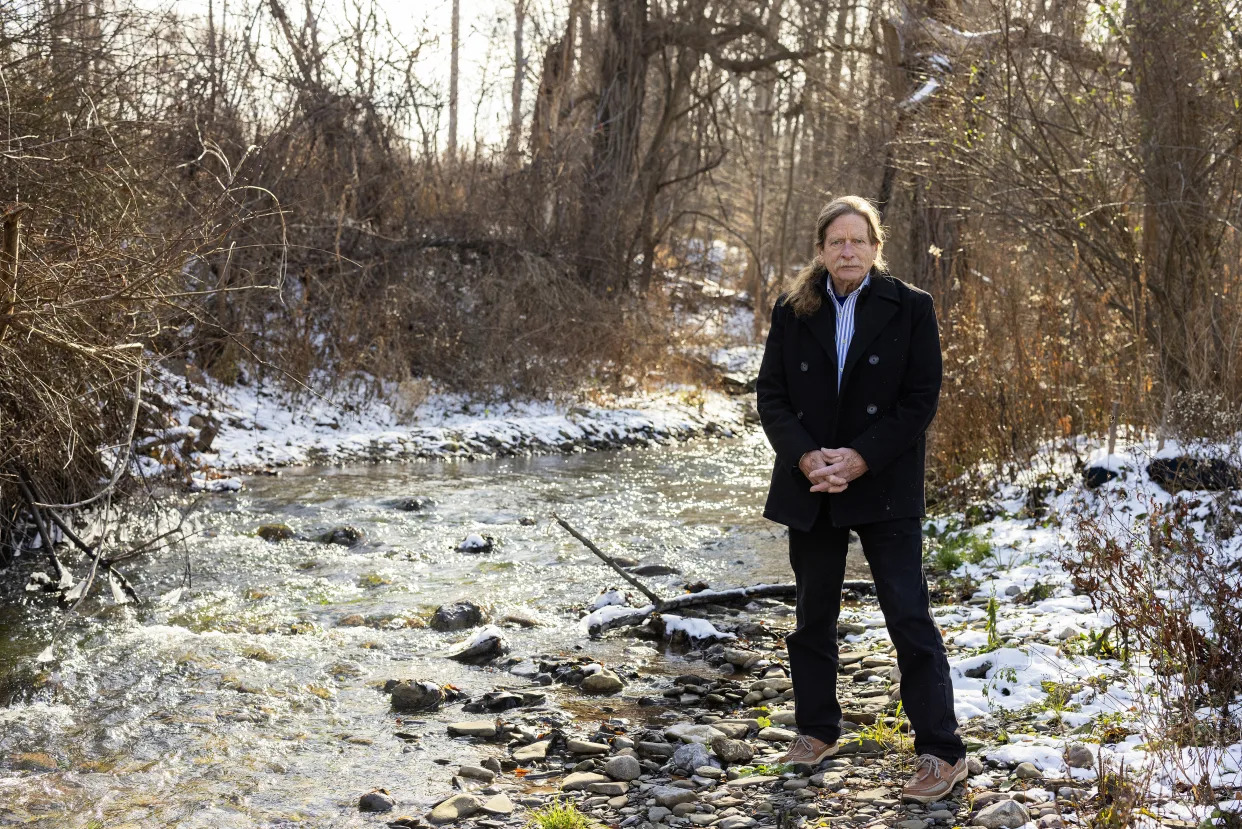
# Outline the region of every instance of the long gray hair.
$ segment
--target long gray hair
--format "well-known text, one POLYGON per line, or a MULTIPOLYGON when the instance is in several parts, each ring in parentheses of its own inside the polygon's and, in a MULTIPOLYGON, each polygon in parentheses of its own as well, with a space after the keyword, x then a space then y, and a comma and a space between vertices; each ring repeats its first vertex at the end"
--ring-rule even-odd
MULTIPOLYGON (((828 226, 839 217, 847 215, 858 215, 868 223, 870 240, 877 248, 874 266, 877 270, 886 270, 886 263, 883 257, 883 246, 886 236, 878 210, 871 202, 859 196, 849 195, 836 198, 822 209, 817 220, 815 250, 817 254, 822 251, 828 226)), ((817 287, 827 274, 827 270, 818 256, 812 264, 805 267, 798 273, 788 294, 787 302, 797 316, 802 317, 810 316, 820 309, 823 294, 817 287)))

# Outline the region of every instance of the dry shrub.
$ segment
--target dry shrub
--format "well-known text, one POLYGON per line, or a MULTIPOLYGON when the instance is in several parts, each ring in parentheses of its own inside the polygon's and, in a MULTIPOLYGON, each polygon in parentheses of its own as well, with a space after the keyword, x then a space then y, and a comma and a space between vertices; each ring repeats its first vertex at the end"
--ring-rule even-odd
POLYGON ((932 490, 939 499, 962 500, 992 486, 994 481, 971 477, 981 461, 994 465, 1003 475, 1028 465, 1036 451, 1049 442, 1072 435, 1106 433, 1113 404, 1119 402, 1123 420, 1132 423, 1148 422, 1143 362, 1126 330, 1126 323, 1087 282, 1075 263, 1058 263, 1034 245, 1010 254, 1021 246, 1001 237, 982 247, 971 279, 960 286, 956 304, 940 314, 946 375, 939 411, 932 430, 931 451, 932 490))
MULTIPOLYGON (((1167 510, 1153 504, 1147 516, 1118 535, 1113 516, 1087 516, 1077 526, 1077 556, 1067 551, 1061 558, 1077 592, 1089 596, 1096 611, 1105 610, 1114 617, 1116 638, 1131 652, 1140 651, 1150 656, 1161 710, 1154 712, 1157 733, 1151 735, 1153 745, 1226 747, 1242 739, 1242 722, 1237 708, 1242 679, 1236 668, 1242 658, 1242 570, 1225 556, 1220 546, 1198 536, 1191 522, 1196 503, 1176 503, 1167 510)), ((1205 780, 1212 761, 1205 756, 1205 769, 1178 769, 1194 780, 1205 780)), ((1212 787, 1203 781, 1194 792, 1198 802, 1213 802, 1212 787)), ((1175 764, 1179 755, 1174 750, 1167 755, 1175 764)))

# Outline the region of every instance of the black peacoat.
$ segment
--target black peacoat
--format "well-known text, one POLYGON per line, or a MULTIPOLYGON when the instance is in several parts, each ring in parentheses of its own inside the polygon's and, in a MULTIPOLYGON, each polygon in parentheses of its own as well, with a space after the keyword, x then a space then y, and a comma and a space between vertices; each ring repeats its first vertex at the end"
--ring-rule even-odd
POLYGON ((758 413, 776 457, 764 517, 793 528, 809 532, 825 500, 834 526, 850 526, 925 514, 925 433, 936 412, 942 380, 942 361, 937 322, 930 294, 873 269, 870 282, 856 301, 854 331, 837 394, 836 303, 828 294, 826 270, 819 286, 825 297, 818 312, 803 319, 796 316, 783 295, 776 301, 757 383, 758 413), (797 466, 802 455, 814 449, 851 447, 865 459, 869 470, 837 494, 809 492, 811 484, 797 466))

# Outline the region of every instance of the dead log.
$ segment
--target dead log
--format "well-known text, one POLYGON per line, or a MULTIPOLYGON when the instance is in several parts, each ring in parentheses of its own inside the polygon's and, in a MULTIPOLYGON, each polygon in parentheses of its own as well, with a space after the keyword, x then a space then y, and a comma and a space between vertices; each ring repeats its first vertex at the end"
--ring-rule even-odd
MULTIPOLYGON (((552 515, 558 523, 624 578, 640 590, 653 603, 640 608, 623 608, 613 605, 601 608, 584 618, 589 635, 596 636, 616 628, 640 625, 655 613, 670 612, 690 607, 718 604, 725 604, 765 597, 796 598, 796 584, 755 585, 687 593, 668 599, 662 599, 625 570, 587 538, 558 516, 552 515), (598 613, 597 621, 590 620, 598 613), (617 608, 609 612, 608 607, 617 608)), ((859 593, 874 594, 874 583, 867 580, 846 580, 841 589, 859 593)))

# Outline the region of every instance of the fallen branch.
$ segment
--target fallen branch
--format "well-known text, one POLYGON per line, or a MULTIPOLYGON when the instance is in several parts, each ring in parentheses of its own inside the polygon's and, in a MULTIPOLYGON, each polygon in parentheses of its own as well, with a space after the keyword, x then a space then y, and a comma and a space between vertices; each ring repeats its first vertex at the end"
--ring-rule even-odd
MULTIPOLYGON (((796 584, 760 584, 758 585, 737 587, 683 594, 665 601, 658 606, 649 605, 639 608, 623 608, 613 605, 595 611, 580 622, 591 636, 595 636, 616 628, 640 625, 655 613, 675 611, 690 607, 718 604, 725 604, 757 598, 796 598, 796 584)), ((843 590, 872 594, 875 589, 873 582, 865 580, 850 580, 843 583, 843 590)))
POLYGON ((57 556, 54 549, 54 540, 42 513, 37 504, 38 499, 33 492, 24 470, 19 470, 18 483, 19 494, 25 503, 34 521, 43 546, 47 553, 51 564, 56 574, 58 587, 63 590, 72 586, 72 578, 57 556))
POLYGON ((657 594, 633 576, 627 572, 610 557, 604 553, 592 542, 557 515, 553 513, 553 518, 567 531, 586 546, 590 550, 620 575, 639 590, 658 607, 662 606, 664 600, 657 594))

